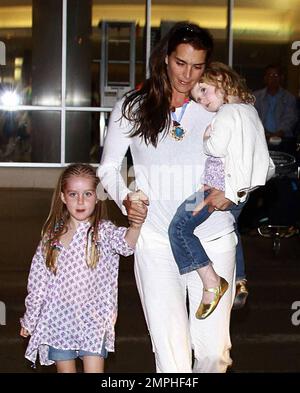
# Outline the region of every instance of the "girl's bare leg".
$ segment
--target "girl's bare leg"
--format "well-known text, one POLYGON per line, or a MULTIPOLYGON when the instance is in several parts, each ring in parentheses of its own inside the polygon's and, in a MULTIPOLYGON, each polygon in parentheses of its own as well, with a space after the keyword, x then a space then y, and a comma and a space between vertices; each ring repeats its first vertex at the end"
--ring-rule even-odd
POLYGON ((54 362, 56 363, 57 372, 60 373, 76 373, 76 365, 75 360, 71 359, 73 360, 62 360, 54 362))
MULTIPOLYGON (((218 287, 220 283, 220 277, 215 271, 213 268, 211 263, 208 263, 210 264, 201 268, 197 269, 197 273, 198 273, 203 283, 203 288, 205 289, 218 287)), ((214 298, 214 294, 210 292, 203 291, 202 303, 206 304, 210 303, 214 298)))
POLYGON ((83 356, 83 361, 84 373, 104 373, 104 360, 102 357, 98 356, 83 356))
POLYGON ((219 303, 221 298, 228 289, 228 282, 217 274, 210 263, 210 264, 204 267, 197 269, 197 271, 203 283, 203 294, 201 302, 196 312, 196 319, 204 319, 208 317, 215 309, 219 303))

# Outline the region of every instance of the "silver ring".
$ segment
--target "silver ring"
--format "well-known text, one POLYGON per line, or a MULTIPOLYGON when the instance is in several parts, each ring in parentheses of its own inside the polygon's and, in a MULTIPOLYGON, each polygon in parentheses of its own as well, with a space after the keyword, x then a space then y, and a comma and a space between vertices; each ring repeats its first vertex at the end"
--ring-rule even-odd
POLYGON ((213 209, 216 211, 220 210, 216 207, 213 209))

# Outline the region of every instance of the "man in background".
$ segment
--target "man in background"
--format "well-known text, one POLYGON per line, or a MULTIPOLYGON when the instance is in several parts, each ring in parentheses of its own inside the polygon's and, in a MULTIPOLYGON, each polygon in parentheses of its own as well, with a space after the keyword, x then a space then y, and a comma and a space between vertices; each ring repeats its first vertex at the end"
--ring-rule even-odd
POLYGON ((264 81, 266 87, 260 90, 255 91, 254 94, 256 98, 255 106, 264 126, 267 140, 269 141, 270 137, 290 138, 294 136, 293 132, 298 118, 296 102, 296 98, 286 90, 281 87, 283 79, 283 75, 279 66, 275 65, 269 65, 265 68, 264 81))

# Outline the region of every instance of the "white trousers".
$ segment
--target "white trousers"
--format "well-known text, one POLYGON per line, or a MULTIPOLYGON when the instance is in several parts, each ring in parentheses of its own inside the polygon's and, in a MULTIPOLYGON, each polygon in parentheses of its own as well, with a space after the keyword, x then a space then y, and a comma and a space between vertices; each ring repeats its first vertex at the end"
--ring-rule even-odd
POLYGON ((234 232, 212 241, 202 243, 217 273, 228 281, 229 288, 212 314, 204 320, 196 319, 195 314, 202 297, 202 283, 196 271, 180 275, 172 254, 168 239, 160 234, 155 233, 144 227, 137 245, 135 255, 135 277, 152 343, 156 364, 157 372, 168 373, 219 373, 226 372, 227 367, 231 364, 230 351, 231 345, 229 328, 230 322, 230 315, 235 287, 234 283, 235 267, 236 236, 234 232), (194 353, 195 362, 192 368, 192 349, 194 353), (187 295, 189 300, 189 316, 187 308, 187 295))

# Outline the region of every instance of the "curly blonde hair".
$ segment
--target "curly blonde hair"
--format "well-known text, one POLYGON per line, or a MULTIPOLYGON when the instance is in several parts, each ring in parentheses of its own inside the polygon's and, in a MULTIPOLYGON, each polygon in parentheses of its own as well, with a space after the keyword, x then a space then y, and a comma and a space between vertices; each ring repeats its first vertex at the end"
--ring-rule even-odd
POLYGON ((199 82, 203 82, 208 84, 213 85, 218 89, 222 90, 224 94, 224 99, 227 104, 228 102, 228 96, 238 97, 242 103, 254 104, 255 98, 251 92, 248 88, 244 79, 236 72, 232 68, 225 64, 220 62, 211 62, 205 70, 199 82))

